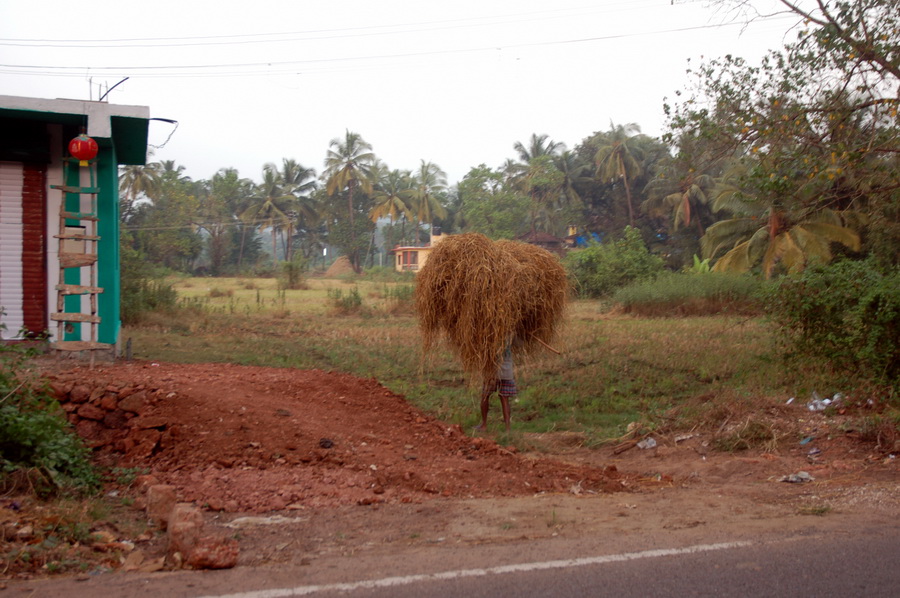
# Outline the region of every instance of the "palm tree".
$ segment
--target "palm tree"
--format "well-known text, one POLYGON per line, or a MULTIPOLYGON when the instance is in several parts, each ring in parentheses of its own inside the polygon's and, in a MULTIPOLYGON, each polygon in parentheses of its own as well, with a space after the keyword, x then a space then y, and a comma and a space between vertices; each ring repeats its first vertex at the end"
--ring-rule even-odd
POLYGON ((520 160, 523 164, 527 164, 536 158, 547 155, 550 156, 558 156, 560 152, 565 151, 565 144, 560 142, 548 141, 548 135, 544 134, 538 135, 533 133, 527 148, 520 142, 516 142, 513 147, 518 154, 520 160))
POLYGON ((374 223, 379 219, 388 216, 392 225, 397 218, 401 216, 412 220, 413 214, 408 203, 413 196, 413 180, 410 172, 395 169, 387 172, 379 178, 379 182, 373 194, 375 204, 370 213, 370 217, 374 223))
POLYGON ((160 175, 159 177, 160 165, 154 162, 143 165, 133 165, 121 168, 119 178, 119 189, 123 196, 120 211, 120 219, 125 223, 133 216, 136 202, 141 195, 151 199, 155 196, 159 189, 160 175))
POLYGON ((283 193, 294 197, 296 201, 292 202, 293 208, 290 214, 291 220, 288 225, 287 242, 285 249, 286 260, 290 262, 292 255, 292 245, 294 221, 303 222, 310 225, 315 223, 319 216, 315 201, 311 194, 317 189, 315 169, 305 168, 294 160, 285 158, 282 162, 282 168, 277 172, 283 193))
POLYGON ((423 159, 418 169, 413 175, 412 208, 417 220, 416 233, 416 243, 419 243, 420 223, 426 223, 430 226, 435 216, 441 218, 446 217, 446 211, 436 195, 446 190, 447 186, 446 173, 436 165, 423 159))
POLYGON ((747 272, 759 264, 767 279, 774 274, 776 266, 781 265, 789 272, 800 272, 812 261, 827 263, 832 259, 831 243, 840 243, 854 251, 860 250, 860 236, 849 224, 856 214, 825 209, 809 210, 789 208, 789 199, 766 201, 742 191, 740 183, 741 166, 730 171, 719 183, 713 202, 713 212, 726 211, 733 214, 732 218, 720 221, 709 227, 701 241, 704 258, 718 258, 712 271, 747 272))
POLYGON ((696 226, 699 239, 706 233, 700 215, 704 209, 708 213, 712 203, 713 193, 716 183, 713 177, 707 174, 695 174, 692 169, 679 180, 676 175, 672 176, 673 170, 665 169, 644 188, 649 197, 640 205, 643 211, 653 217, 671 217, 671 231, 678 231, 682 226, 687 227, 693 222, 696 226))
POLYGON ((329 148, 325 161, 325 170, 323 174, 326 180, 326 192, 332 196, 346 188, 348 192, 348 216, 351 227, 353 226, 353 195, 356 187, 369 194, 372 190, 372 181, 371 170, 375 163, 376 159, 371 145, 364 141, 360 135, 346 130, 344 139, 335 138, 330 141, 329 148))
POLYGON ((276 242, 277 232, 290 224, 291 220, 288 214, 294 206, 295 197, 284 193, 277 170, 272 164, 266 164, 263 170, 263 179, 257 190, 254 201, 240 216, 241 220, 263 229, 267 228, 271 229, 272 237, 273 264, 277 266, 277 251, 276 242))
POLYGON ((606 145, 599 148, 595 156, 596 176, 603 181, 608 182, 621 181, 625 191, 630 225, 634 227, 634 211, 631 193, 631 183, 641 172, 640 158, 639 151, 632 141, 640 132, 640 128, 637 124, 631 123, 624 125, 611 125, 610 131, 605 134, 606 145))

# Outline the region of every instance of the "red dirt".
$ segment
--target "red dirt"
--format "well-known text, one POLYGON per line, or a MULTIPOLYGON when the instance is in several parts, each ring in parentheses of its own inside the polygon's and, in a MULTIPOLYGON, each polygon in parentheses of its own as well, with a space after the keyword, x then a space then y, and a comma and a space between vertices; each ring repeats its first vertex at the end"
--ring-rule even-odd
POLYGON ((80 367, 52 376, 53 386, 78 430, 97 449, 101 462, 109 466, 147 468, 159 482, 176 486, 179 499, 227 512, 255 512, 350 504, 419 502, 436 496, 465 498, 531 495, 542 492, 568 491, 576 483, 585 492, 622 490, 632 482, 613 468, 600 468, 525 457, 486 438, 469 438, 459 426, 450 426, 424 414, 374 380, 363 380, 341 373, 253 367, 224 364, 166 364, 131 362, 88 368, 80 367))

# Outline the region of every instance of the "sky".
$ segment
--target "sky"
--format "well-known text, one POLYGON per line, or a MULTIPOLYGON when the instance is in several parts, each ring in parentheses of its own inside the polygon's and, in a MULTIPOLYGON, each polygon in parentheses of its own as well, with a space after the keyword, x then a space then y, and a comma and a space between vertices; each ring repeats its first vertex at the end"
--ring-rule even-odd
POLYGON ((391 168, 415 170, 423 159, 444 169, 451 185, 480 163, 495 169, 517 154, 512 147, 542 133, 570 148, 612 124, 637 123, 645 134, 657 136, 664 132, 663 101, 689 85, 688 64, 732 53, 753 61, 789 40, 794 19, 779 16, 746 22, 693 0, 341 0, 184 0, 0 1, 0 95, 97 100, 104 94, 109 103, 148 106, 151 116, 178 122, 150 121, 151 160, 175 160, 193 180, 210 178, 222 167, 236 168, 242 176, 259 182, 264 163, 290 158, 321 173, 330 141, 352 131, 372 145, 374 153, 391 168))

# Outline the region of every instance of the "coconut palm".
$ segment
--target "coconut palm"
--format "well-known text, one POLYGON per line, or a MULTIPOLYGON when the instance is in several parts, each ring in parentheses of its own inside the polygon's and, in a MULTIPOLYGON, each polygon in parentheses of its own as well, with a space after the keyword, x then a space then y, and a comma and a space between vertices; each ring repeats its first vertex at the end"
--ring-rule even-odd
POLYGON ((610 131, 602 135, 606 144, 601 146, 595 155, 596 175, 599 180, 606 182, 621 182, 625 192, 630 226, 634 226, 634 210, 631 192, 632 182, 641 174, 640 151, 634 141, 636 136, 640 134, 640 128, 637 124, 632 123, 624 125, 611 125, 610 131))
POLYGON ((435 217, 442 218, 446 217, 446 210, 440 202, 437 195, 445 191, 447 187, 446 173, 436 165, 423 159, 418 169, 413 175, 413 187, 411 195, 412 210, 417 220, 416 233, 416 242, 419 243, 420 224, 425 223, 431 224, 435 217))
POLYGON ((263 176, 262 181, 258 186, 252 203, 240 216, 242 221, 262 229, 271 229, 273 262, 277 267, 277 252, 276 243, 277 233, 290 225, 291 221, 289 214, 295 206, 296 198, 292 195, 284 193, 279 174, 272 164, 266 164, 263 169, 263 176))
POLYGON ((159 190, 160 175, 159 177, 160 165, 154 162, 143 165, 133 165, 124 167, 120 170, 119 181, 119 189, 122 196, 120 211, 120 217, 123 222, 127 222, 134 214, 135 204, 141 195, 151 200, 159 190))
POLYGON ((765 201, 743 191, 741 187, 741 167, 729 172, 719 183, 713 202, 714 212, 728 211, 734 217, 720 221, 710 226, 701 240, 704 258, 717 259, 713 267, 714 271, 746 272, 759 265, 766 278, 771 277, 779 266, 789 272, 800 272, 811 262, 828 263, 832 258, 831 243, 839 243, 854 251, 860 251, 860 238, 859 233, 848 225, 854 214, 824 209, 811 211, 800 208, 792 209, 789 200, 765 201))
POLYGON ((513 147, 518 154, 520 160, 523 164, 527 164, 536 158, 543 156, 551 156, 555 157, 565 150, 565 144, 548 140, 548 134, 532 134, 531 138, 527 147, 520 142, 516 142, 513 147))
POLYGON ((343 139, 335 138, 331 140, 324 164, 325 168, 323 175, 326 180, 326 192, 332 196, 346 189, 348 193, 348 216, 351 229, 353 225, 353 196, 357 187, 366 193, 371 193, 373 184, 371 171, 376 161, 371 145, 364 141, 360 135, 347 130, 343 139))
POLYGON ((314 169, 304 167, 293 159, 283 159, 281 169, 277 171, 283 194, 292 196, 296 199, 292 204, 292 209, 289 214, 291 220, 287 228, 287 243, 285 247, 285 254, 287 262, 291 260, 294 225, 295 221, 299 224, 304 224, 309 228, 314 225, 319 217, 317 206, 312 194, 317 189, 316 178, 316 173, 314 169))

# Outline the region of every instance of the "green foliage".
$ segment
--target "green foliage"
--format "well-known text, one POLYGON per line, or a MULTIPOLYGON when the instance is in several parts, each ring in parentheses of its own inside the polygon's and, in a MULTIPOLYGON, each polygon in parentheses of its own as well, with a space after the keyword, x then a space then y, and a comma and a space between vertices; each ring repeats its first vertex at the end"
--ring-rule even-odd
POLYGON ((177 293, 171 284, 165 280, 164 271, 150 263, 145 255, 133 247, 128 241, 128 235, 123 235, 121 246, 121 317, 124 324, 132 324, 140 321, 144 314, 153 311, 174 309, 177 303, 177 293))
POLYGON ((277 281, 279 290, 296 290, 305 288, 305 279, 308 268, 308 262, 301 254, 295 254, 290 261, 280 264, 280 272, 277 281))
POLYGON ((528 197, 510 188, 505 183, 506 176, 501 172, 492 170, 483 165, 470 170, 458 186, 458 191, 465 222, 464 230, 468 232, 477 231, 493 239, 511 239, 521 231, 528 221, 531 202, 528 197))
POLYGON ((623 237, 611 243, 593 243, 587 248, 569 253, 566 257, 564 263, 571 279, 580 296, 595 298, 607 296, 619 288, 633 282, 651 279, 658 275, 663 269, 663 261, 658 257, 650 254, 637 229, 626 226, 623 237))
POLYGON ((711 273, 700 276, 687 273, 665 272, 653 279, 635 283, 617 290, 612 296, 612 301, 624 307, 626 312, 653 316, 676 315, 708 315, 720 313, 759 313, 761 309, 757 298, 763 283, 756 277, 723 273, 711 273))
POLYGON ((360 295, 358 287, 354 287, 345 295, 342 289, 328 289, 327 294, 328 299, 333 308, 339 313, 345 314, 356 313, 362 310, 363 304, 362 296, 360 295))
POLYGON ((43 494, 59 490, 91 490, 97 486, 98 479, 89 459, 89 452, 71 429, 58 405, 46 389, 35 389, 26 378, 25 363, 34 355, 27 350, 0 345, 0 486, 4 486, 17 471, 34 471, 37 475, 29 475, 30 482, 43 494))
POLYGON ((900 380, 900 268, 884 272, 874 267, 874 259, 863 261, 845 261, 809 269, 800 275, 784 278, 769 288, 765 295, 767 311, 779 328, 783 348, 786 355, 824 357, 838 370, 849 372, 877 381, 897 385, 900 380))

